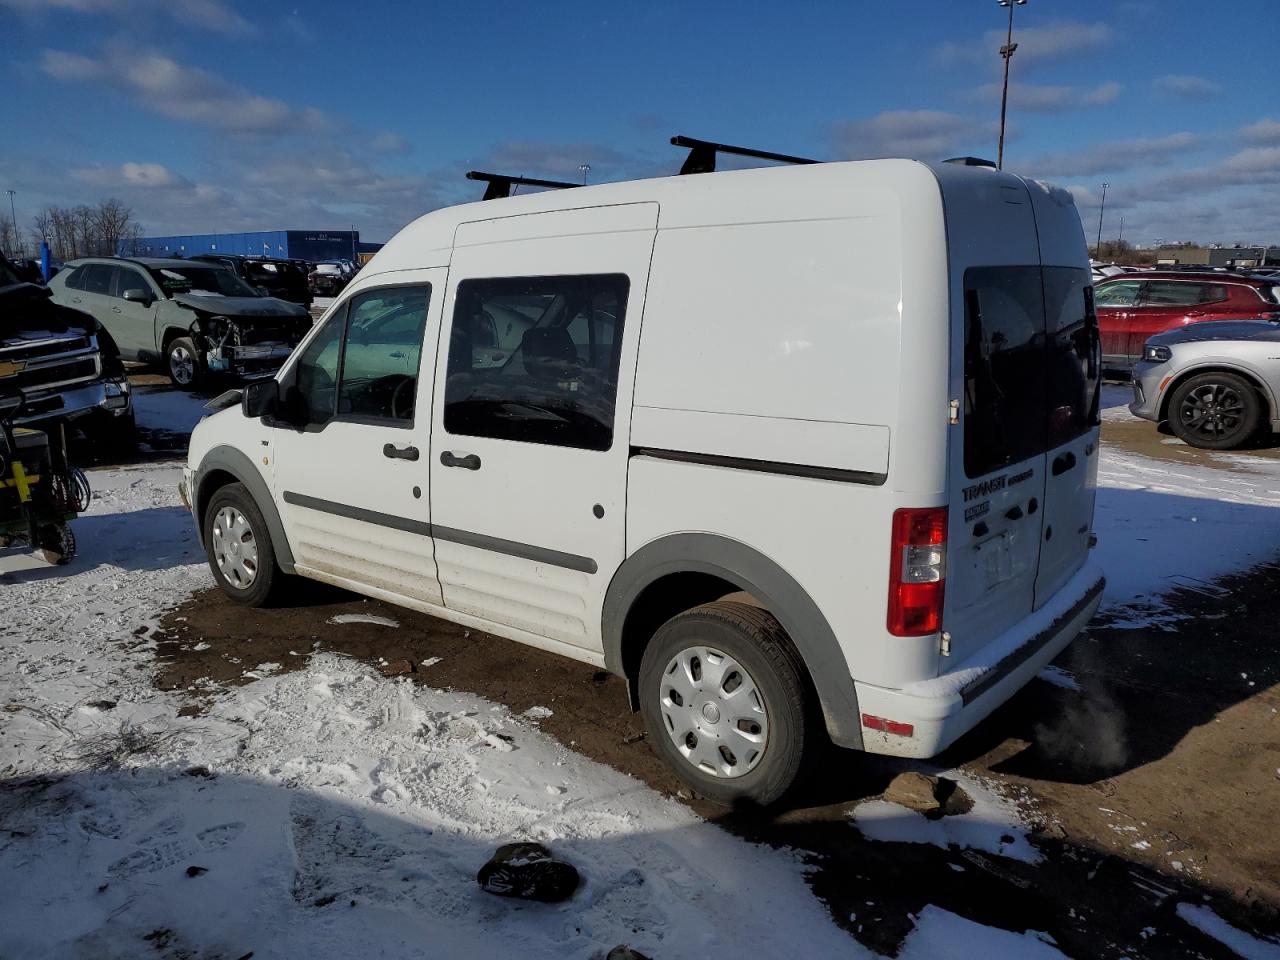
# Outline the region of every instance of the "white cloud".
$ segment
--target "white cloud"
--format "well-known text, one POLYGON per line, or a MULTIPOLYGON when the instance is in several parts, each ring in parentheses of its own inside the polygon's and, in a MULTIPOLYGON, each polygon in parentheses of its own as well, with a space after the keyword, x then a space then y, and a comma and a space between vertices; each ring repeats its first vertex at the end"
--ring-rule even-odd
POLYGON ((1162 137, 1110 141, 1094 144, 1077 151, 1041 156, 1030 159, 1023 167, 1035 171, 1037 176, 1052 178, 1114 174, 1141 166, 1163 166, 1175 157, 1201 145, 1203 139, 1189 132, 1180 132, 1162 137))
POLYGON ((959 154, 979 144, 994 146, 996 137, 996 125, 941 111, 927 110, 899 110, 883 112, 865 119, 841 121, 832 126, 831 135, 834 150, 840 158, 865 159, 889 157, 904 157, 926 159, 939 159, 959 154))
POLYGON ((1280 143, 1280 121, 1270 118, 1264 118, 1240 129, 1240 138, 1246 142, 1262 144, 1280 143))
POLYGON ((102 14, 125 20, 146 17, 166 16, 181 24, 231 35, 253 32, 253 26, 229 5, 219 0, 0 0, 0 6, 31 14, 43 13, 52 10, 62 10, 88 14, 102 14))
POLYGON ((296 108, 280 100, 257 95, 228 83, 209 71, 180 65, 171 58, 154 51, 118 49, 99 59, 59 50, 43 50, 41 67, 48 76, 67 82, 97 81, 121 88, 155 111, 171 118, 239 133, 274 134, 324 131, 334 125, 332 119, 322 111, 312 107, 296 108))
POLYGON ((389 131, 384 131, 373 137, 369 144, 371 149, 380 153, 398 154, 408 152, 408 143, 402 135, 389 131))
POLYGON ((81 181, 104 189, 115 189, 123 187, 132 187, 156 189, 191 188, 191 181, 174 173, 162 164, 151 162, 135 162, 129 161, 118 167, 107 167, 95 166, 72 170, 71 175, 81 181))
MULTIPOLYGON (((1009 109, 1031 112, 1062 112, 1113 103, 1124 89, 1118 82, 1108 82, 1092 88, 1056 85, 1040 85, 1020 83, 1011 83, 1009 89, 1009 109)), ((998 102, 1002 91, 1002 83, 989 83, 974 91, 975 99, 998 102)))
POLYGON ((1216 98, 1224 92, 1222 85, 1197 75, 1168 74, 1153 80, 1153 86, 1157 92, 1177 99, 1202 101, 1216 98))
MULTIPOLYGON (((1014 22, 1014 41, 1018 44, 1013 63, 1036 64, 1065 59, 1100 49, 1109 44, 1115 35, 1112 29, 1107 23, 1061 22, 1025 28, 1014 22)), ((979 38, 961 42, 949 41, 942 44, 937 51, 938 59, 944 63, 975 63, 990 62, 996 70, 1003 66, 997 50, 1006 42, 1006 29, 990 29, 979 38)))

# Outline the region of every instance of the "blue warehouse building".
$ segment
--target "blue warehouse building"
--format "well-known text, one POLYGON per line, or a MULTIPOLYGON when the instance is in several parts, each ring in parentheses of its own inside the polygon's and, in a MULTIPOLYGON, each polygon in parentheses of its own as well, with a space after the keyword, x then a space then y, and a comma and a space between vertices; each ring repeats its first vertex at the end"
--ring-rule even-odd
POLYGON ((123 256, 160 257, 186 257, 212 253, 230 255, 262 256, 311 260, 356 259, 358 254, 376 252, 383 244, 360 242, 358 231, 324 231, 279 230, 268 231, 147 237, 120 242, 118 253, 123 256))

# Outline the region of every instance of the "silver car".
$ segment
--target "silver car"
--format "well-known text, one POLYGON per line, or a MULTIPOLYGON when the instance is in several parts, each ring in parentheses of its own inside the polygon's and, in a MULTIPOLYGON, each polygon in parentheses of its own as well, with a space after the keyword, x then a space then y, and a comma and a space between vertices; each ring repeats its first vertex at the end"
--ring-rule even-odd
POLYGON ((1264 320, 1201 322, 1161 333, 1146 341, 1141 359, 1133 367, 1134 399, 1129 408, 1133 415, 1159 423, 1167 421, 1173 433, 1190 445, 1210 449, 1231 449, 1243 445, 1264 430, 1280 433, 1280 323, 1264 320))

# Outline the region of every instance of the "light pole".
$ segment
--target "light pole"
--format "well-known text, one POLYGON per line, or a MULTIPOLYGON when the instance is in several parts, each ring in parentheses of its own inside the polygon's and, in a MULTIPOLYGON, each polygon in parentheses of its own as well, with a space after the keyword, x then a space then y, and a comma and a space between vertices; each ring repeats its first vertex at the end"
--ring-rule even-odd
POLYGON ((1120 220, 1119 234, 1117 240, 1117 247, 1121 246, 1123 238, 1124 219, 1123 215, 1120 220))
POLYGON ((1097 238, 1097 242, 1095 248, 1095 258, 1100 257, 1100 249, 1103 215, 1105 208, 1105 204, 1106 192, 1110 184, 1104 181, 1101 185, 1102 189, 1102 194, 1100 206, 1097 238))
POLYGON ((16 191, 13 189, 7 189, 6 192, 9 196, 11 207, 11 219, 14 235, 13 239, 18 248, 13 253, 20 258, 25 251, 20 240, 20 231, 18 227, 14 205, 14 198, 16 191))
POLYGON ((1004 61, 1004 73, 1002 93, 997 168, 1002 169, 1008 87, 1010 60, 1017 46, 1012 40, 1013 9, 1017 5, 1025 5, 1028 0, 996 0, 1000 6, 1008 8, 1008 23, 1006 44, 1001 47, 999 51, 1004 61))
POLYGON ((580 164, 578 168, 582 175, 582 184, 586 186, 587 179, 587 175, 591 169, 590 164, 584 162, 580 164))

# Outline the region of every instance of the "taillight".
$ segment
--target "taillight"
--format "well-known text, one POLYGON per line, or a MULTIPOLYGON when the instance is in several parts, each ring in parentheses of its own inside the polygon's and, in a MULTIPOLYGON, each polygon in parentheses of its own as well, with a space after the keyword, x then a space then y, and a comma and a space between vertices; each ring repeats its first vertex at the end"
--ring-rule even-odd
POLYGON ((945 577, 947 507, 905 508, 896 510, 893 517, 890 580, 887 626, 892 635, 906 637, 922 636, 937 632, 941 629, 945 577))

